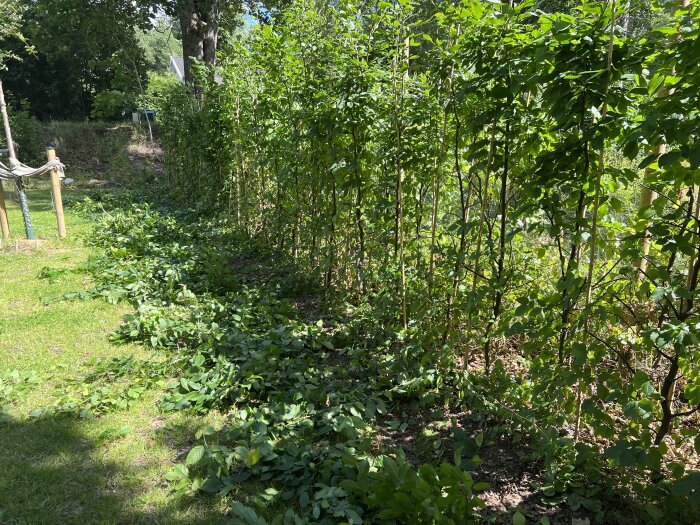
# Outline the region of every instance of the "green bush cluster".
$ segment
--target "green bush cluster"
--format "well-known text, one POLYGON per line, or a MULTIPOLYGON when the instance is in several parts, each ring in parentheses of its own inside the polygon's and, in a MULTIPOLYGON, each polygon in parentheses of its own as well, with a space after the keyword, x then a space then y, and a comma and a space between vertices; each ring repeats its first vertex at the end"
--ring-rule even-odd
POLYGON ((429 347, 439 356, 445 348, 467 369, 485 373, 491 401, 502 411, 565 434, 548 440, 544 456, 566 455, 569 466, 579 455, 615 470, 623 484, 650 498, 683 496, 697 508, 700 492, 695 484, 700 448, 700 311, 697 306, 700 265, 698 98, 694 95, 700 72, 696 57, 700 40, 700 6, 676 3, 672 13, 635 12, 636 4, 586 2, 558 13, 530 0, 514 4, 465 0, 454 6, 403 1, 369 6, 346 1, 329 7, 294 1, 269 23, 234 41, 219 62, 222 85, 201 78, 196 97, 182 89, 164 106, 165 144, 169 185, 228 214, 243 236, 283 251, 326 292, 367 308, 368 316, 406 334, 419 334, 419 351, 405 359, 419 362, 429 347), (642 14, 653 22, 630 32, 618 22, 642 14))
POLYGON ((109 121, 120 120, 130 115, 136 106, 136 95, 116 90, 105 90, 96 94, 94 98, 90 115, 92 119, 109 121))
MULTIPOLYGON (((44 127, 37 119, 30 114, 26 101, 22 101, 21 105, 19 109, 10 109, 9 111, 12 134, 16 147, 16 154, 19 160, 25 164, 30 165, 34 165, 43 164, 46 160, 46 135, 44 127)), ((5 142, 3 133, 3 143, 5 142)))
MULTIPOLYGON (((243 482, 255 480, 271 484, 262 501, 294 507, 297 521, 323 523, 376 521, 389 523, 399 520, 424 522, 459 523, 476 514, 482 504, 474 492, 488 488, 460 466, 462 455, 458 449, 456 464, 424 465, 417 470, 402 457, 377 456, 373 444, 375 418, 384 416, 392 405, 424 396, 425 407, 435 402, 438 381, 453 377, 405 359, 385 359, 383 345, 393 344, 394 336, 375 326, 377 341, 337 348, 354 341, 354 334, 343 333, 345 324, 300 321, 291 300, 313 288, 295 273, 291 260, 273 266, 264 262, 271 254, 257 244, 244 240, 226 220, 160 213, 147 204, 133 206, 133 193, 82 202, 74 207, 87 214, 106 207, 111 210, 90 242, 106 250, 91 266, 99 285, 91 292, 63 296, 68 300, 99 296, 110 302, 129 301, 136 307, 112 337, 117 342, 141 342, 163 353, 163 359, 142 362, 129 358, 98 364, 93 372, 74 381, 81 389, 68 389, 56 405, 35 413, 36 418, 57 412, 79 412, 84 418, 107 410, 124 409, 149 388, 167 387, 160 404, 163 410, 190 410, 198 412, 227 408, 231 414, 230 426, 223 429, 204 428, 196 437, 201 440, 167 476, 178 490, 211 492, 224 495, 243 482), (421 496, 412 506, 405 506, 406 499, 421 496), (165 377, 177 378, 165 385, 165 377)), ((467 458, 473 467, 478 447, 471 447, 467 458)))

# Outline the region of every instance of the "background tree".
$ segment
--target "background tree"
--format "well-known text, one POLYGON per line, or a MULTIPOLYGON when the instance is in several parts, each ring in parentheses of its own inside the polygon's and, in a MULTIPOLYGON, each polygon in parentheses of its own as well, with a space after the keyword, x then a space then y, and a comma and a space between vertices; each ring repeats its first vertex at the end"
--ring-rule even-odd
POLYGON ((147 26, 149 22, 144 14, 117 0, 108 0, 104 2, 87 3, 77 0, 38 0, 25 3, 22 31, 32 46, 32 52, 28 51, 19 39, 9 41, 10 49, 22 59, 12 63, 6 76, 7 89, 20 99, 27 99, 33 112, 39 116, 55 118, 75 118, 89 115, 94 98, 100 91, 111 90, 133 93, 139 92, 137 75, 145 75, 144 52, 138 44, 134 28, 147 26))
POLYGON ((219 34, 222 24, 230 28, 240 24, 240 15, 242 11, 242 0, 163 0, 165 1, 146 2, 146 6, 154 12, 161 10, 170 16, 179 21, 182 43, 182 51, 185 69, 184 73, 186 82, 191 83, 194 78, 193 70, 195 62, 198 61, 210 66, 215 64, 217 59, 216 53, 219 45, 219 34))
POLYGON ((4 41, 8 39, 21 39, 21 24, 23 7, 19 0, 0 0, 0 20, 2 20, 2 24, 0 24, 0 45, 3 45, 0 49, 0 71, 4 68, 5 61, 12 56, 12 52, 5 48, 4 41))
POLYGON ((182 55, 182 46, 180 28, 179 22, 167 16, 158 16, 153 22, 153 26, 145 30, 136 28, 139 45, 143 50, 146 65, 149 70, 158 73, 164 73, 169 70, 170 56, 182 55))

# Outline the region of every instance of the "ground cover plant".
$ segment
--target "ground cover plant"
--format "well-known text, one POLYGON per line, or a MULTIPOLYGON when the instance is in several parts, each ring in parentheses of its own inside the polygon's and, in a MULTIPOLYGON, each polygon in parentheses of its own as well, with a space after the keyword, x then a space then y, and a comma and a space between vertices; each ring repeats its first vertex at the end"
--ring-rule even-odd
MULTIPOLYGON (((69 203, 82 200, 81 190, 64 188, 68 239, 58 239, 49 189, 39 183, 27 192, 38 242, 24 242, 21 213, 13 192, 6 191, 12 238, 0 244, 0 401, 0 524, 110 523, 226 523, 225 505, 174 497, 163 477, 182 449, 191 446, 197 428, 216 423, 219 416, 215 411, 203 417, 182 412, 165 415, 157 410, 158 391, 154 389, 129 402, 129 410, 112 410, 96 418, 76 407, 68 412, 68 402, 82 392, 81 382, 104 369, 101 361, 127 363, 154 358, 153 352, 135 345, 114 345, 108 338, 130 309, 127 304, 115 305, 100 299, 54 302, 50 299, 93 287, 88 270, 92 249, 82 242, 95 226, 91 218, 74 213, 69 203), (56 406, 66 407, 62 414, 57 413, 56 406)), ((105 172, 85 172, 81 177, 83 185, 91 178, 105 179, 105 172)), ((83 125, 78 124, 68 135, 79 132, 83 125)), ((60 123, 65 130, 71 123, 60 123)))

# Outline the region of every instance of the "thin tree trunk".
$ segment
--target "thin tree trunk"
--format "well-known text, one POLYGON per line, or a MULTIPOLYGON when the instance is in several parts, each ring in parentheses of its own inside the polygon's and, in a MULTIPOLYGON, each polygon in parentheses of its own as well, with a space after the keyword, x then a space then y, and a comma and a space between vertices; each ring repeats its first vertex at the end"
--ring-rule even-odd
POLYGON ((362 208, 363 204, 363 197, 362 176, 359 164, 358 140, 356 127, 353 124, 352 129, 353 153, 353 168, 357 189, 355 207, 355 222, 358 233, 359 245, 358 263, 357 267, 358 273, 358 278, 360 286, 360 293, 364 294, 367 292, 364 273, 365 271, 365 235, 362 217, 363 212, 362 208))
POLYGON ((398 110, 403 108, 403 103, 408 75, 410 51, 410 37, 405 37, 403 44, 403 52, 405 63, 405 70, 402 76, 401 87, 401 100, 399 105, 399 96, 396 79, 398 66, 398 59, 395 60, 394 73, 394 103, 396 134, 397 162, 397 174, 396 191, 397 195, 396 206, 395 254, 398 255, 401 277, 400 288, 402 324, 405 330, 407 326, 407 316, 406 277, 404 243, 403 185, 404 173, 402 162, 402 132, 401 117, 398 110))
MULTIPOLYGON (((490 349, 491 341, 490 333, 500 314, 504 292, 505 283, 502 282, 504 271, 506 240, 507 233, 506 229, 507 225, 507 201, 508 181, 510 158, 510 120, 506 120, 504 140, 504 164, 501 177, 500 200, 499 204, 501 217, 499 239, 499 253, 497 263, 496 282, 496 292, 492 314, 486 329, 484 352, 485 373, 489 374, 490 369, 491 355, 490 349)), ((512 100, 508 100, 508 105, 512 104, 512 100)))
MULTIPOLYGON (((689 210, 692 206, 693 200, 695 204, 694 209, 693 220, 697 221, 697 218, 700 217, 700 186, 695 186, 691 188, 691 200, 689 204, 689 210)), ((697 256, 694 252, 689 259, 688 272, 686 283, 686 286, 689 290, 692 284, 693 272, 697 256)), ((700 239, 700 224, 695 224, 695 231, 700 239)))
MULTIPOLYGON (((592 300, 592 294, 593 280, 596 257, 598 226, 598 218, 601 184, 605 166, 604 162, 605 148, 605 141, 603 140, 599 149, 597 170, 595 180, 595 192, 592 210, 592 219, 590 239, 588 270, 586 284, 585 308, 590 307, 592 300)), ((609 76, 612 66, 612 62, 614 42, 616 0, 611 1, 611 17, 606 70, 609 76)), ((574 432, 574 442, 578 440, 580 429, 582 397, 584 386, 580 379, 577 391, 574 432)), ((603 92, 603 101, 601 111, 601 121, 605 120, 608 111, 607 98, 609 91, 609 80, 603 92)), ((589 334, 589 317, 587 317, 584 324, 584 341, 587 346, 589 334)))
MULTIPOLYGON (((639 207, 641 209, 650 206, 657 196, 655 192, 648 187, 655 171, 651 168, 647 168, 644 175, 639 207)), ((637 263, 638 270, 638 278, 642 280, 648 268, 648 260, 651 243, 651 239, 649 229, 645 229, 642 244, 642 255, 640 259, 637 263)), ((690 4, 690 0, 677 0, 671 9, 672 14, 679 8, 687 8, 690 4)), ((664 98, 673 94, 674 90, 661 87, 656 98, 664 98)), ((651 153, 658 156, 663 155, 666 151, 666 144, 658 144, 651 153)))
MULTIPOLYGON (((427 195, 428 187, 422 182, 419 187, 418 195, 418 199, 416 203, 415 214, 416 218, 415 235, 415 242, 417 247, 420 247, 420 242, 422 237, 421 233, 424 210, 424 201, 427 195)), ((421 261, 421 253, 420 249, 416 249, 416 266, 419 266, 421 261)))
MULTIPOLYGON (((575 306, 578 296, 578 291, 564 288, 562 295, 563 307, 561 317, 561 326, 558 347, 558 362, 559 366, 563 366, 564 362, 564 349, 569 333, 569 328, 570 316, 575 306)), ((564 281, 570 276, 574 270, 574 264, 578 266, 580 251, 580 246, 576 240, 581 228, 581 224, 585 211, 585 192, 580 189, 575 219, 574 232, 566 270, 563 276, 564 281)), ((583 152, 584 164, 582 172, 582 176, 583 180, 587 180, 590 167, 590 153, 587 139, 583 144, 583 152)), ((587 98, 585 92, 582 97, 580 106, 581 110, 581 126, 584 127, 587 98)))
POLYGON ((673 417, 672 406, 676 380, 679 369, 678 356, 673 356, 671 363, 660 392, 662 399, 661 405, 662 411, 662 419, 654 441, 654 445, 660 445, 670 429, 673 417))
POLYGON ((429 275, 429 294, 432 298, 434 283, 435 253, 436 235, 438 218, 440 189, 440 174, 446 148, 447 111, 446 109, 444 115, 440 149, 440 153, 436 161, 436 167, 434 176, 433 191, 433 199, 431 217, 431 235, 430 252, 429 275))
MULTIPOLYGON (((439 208, 440 186, 440 177, 447 147, 447 134, 448 112, 446 107, 443 114, 443 121, 439 153, 435 163, 434 183, 433 192, 433 203, 431 215, 431 232, 430 255, 429 278, 429 296, 432 297, 434 284, 435 254, 436 236, 439 208)), ((452 92, 455 70, 455 66, 453 62, 450 72, 447 88, 452 92)), ((460 35, 461 26, 458 24, 456 30, 456 38, 460 35)))
POLYGON ((335 221, 337 214, 337 198, 335 177, 331 172, 332 180, 332 214, 330 218, 330 228, 331 230, 329 248, 328 265, 326 275, 326 288, 329 293, 332 283, 333 270, 337 254, 337 247, 335 227, 335 221))
POLYGON ((454 273, 452 290, 448 295, 447 303, 446 324, 442 339, 443 344, 446 342, 453 325, 453 312, 454 300, 458 292, 461 281, 461 277, 466 248, 466 226, 469 220, 469 215, 471 195, 471 184, 469 184, 465 195, 464 181, 460 164, 459 148, 461 127, 461 122, 457 111, 456 98, 453 91, 453 107, 455 122, 454 159, 454 168, 458 179, 460 198, 460 234, 454 269, 454 273))
MULTIPOLYGON (((494 117, 491 128, 491 133, 484 184, 481 190, 481 206, 479 224, 477 232, 477 241, 475 253, 474 271, 470 295, 470 301, 475 301, 477 285, 480 272, 480 262, 483 233, 483 228, 486 221, 486 212, 488 204, 488 189, 490 182, 490 176, 493 164, 496 135, 497 116, 494 117)), ((469 335, 471 331, 473 308, 468 312, 467 335, 469 335)))
POLYGON ((300 238, 301 234, 300 229, 301 216, 300 211, 300 206, 299 177, 298 172, 294 169, 295 193, 294 218, 292 249, 292 255, 296 262, 298 255, 298 246, 301 242, 300 238))

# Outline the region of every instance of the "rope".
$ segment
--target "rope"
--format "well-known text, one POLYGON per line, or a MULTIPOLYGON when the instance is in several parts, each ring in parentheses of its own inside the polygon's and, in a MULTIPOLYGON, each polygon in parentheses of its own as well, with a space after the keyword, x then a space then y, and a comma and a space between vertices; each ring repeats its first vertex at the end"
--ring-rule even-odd
POLYGON ((1 162, 0 163, 0 180, 4 180, 8 181, 24 177, 36 176, 45 174, 54 170, 58 173, 59 179, 64 178, 64 166, 57 157, 56 158, 37 168, 33 168, 25 165, 16 160, 9 158, 10 168, 1 162))

